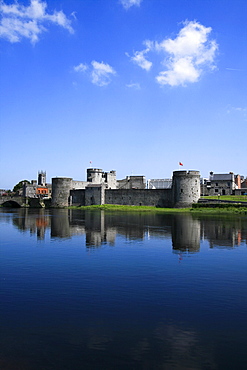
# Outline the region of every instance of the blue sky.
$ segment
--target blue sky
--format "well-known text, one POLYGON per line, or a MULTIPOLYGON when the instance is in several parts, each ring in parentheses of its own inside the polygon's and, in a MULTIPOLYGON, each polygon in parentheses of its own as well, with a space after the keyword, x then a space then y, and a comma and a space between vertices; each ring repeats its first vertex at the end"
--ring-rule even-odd
POLYGON ((170 178, 173 170, 177 170, 179 161, 185 164, 183 168, 200 170, 202 176, 207 177, 210 171, 222 173, 232 171, 246 176, 247 108, 246 86, 247 58, 247 0, 56 0, 0 1, 0 59, 1 71, 0 90, 1 138, 0 161, 1 177, 0 188, 11 188, 22 179, 36 179, 38 170, 46 170, 48 182, 53 177, 60 176, 71 177, 77 180, 85 180, 85 168, 92 166, 107 171, 116 170, 118 180, 132 174, 144 175, 148 178, 170 178))

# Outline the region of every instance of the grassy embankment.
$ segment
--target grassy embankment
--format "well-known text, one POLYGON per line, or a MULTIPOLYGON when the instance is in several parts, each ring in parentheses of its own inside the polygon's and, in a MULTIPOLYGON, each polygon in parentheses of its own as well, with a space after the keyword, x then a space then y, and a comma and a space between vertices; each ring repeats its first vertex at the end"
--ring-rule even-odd
POLYGON ((176 208, 159 208, 148 206, 134 206, 114 205, 110 205, 104 204, 106 205, 83 206, 79 207, 69 207, 70 209, 93 210, 117 211, 130 212, 147 212, 170 213, 205 213, 210 214, 208 213, 218 214, 227 213, 227 214, 231 213, 238 214, 247 214, 247 207, 239 206, 238 204, 234 205, 230 204, 222 204, 216 207, 202 207, 198 204, 191 208, 182 208, 184 209, 176 208))
POLYGON ((228 213, 235 214, 247 214, 247 196, 245 195, 236 196, 234 195, 222 195, 220 196, 209 196, 201 197, 201 199, 210 201, 211 200, 215 201, 219 200, 222 202, 226 201, 237 202, 246 202, 246 204, 234 203, 221 203, 217 204, 203 203, 194 204, 192 209, 193 213, 215 213, 219 214, 225 213, 230 214, 228 213))
POLYGON ((193 213, 201 213, 208 214, 210 213, 215 214, 246 214, 247 216, 247 207, 237 203, 235 204, 227 203, 229 204, 219 204, 215 205, 205 204, 194 204, 192 209, 189 210, 193 213))
POLYGON ((242 195, 238 196, 232 195, 222 195, 220 196, 202 196, 201 199, 210 200, 215 200, 228 201, 247 202, 247 195, 242 195))
POLYGON ((93 210, 98 210, 115 211, 119 211, 148 212, 190 212, 190 208, 179 209, 171 208, 159 208, 152 206, 139 206, 121 205, 117 205, 105 204, 103 205, 82 206, 76 207, 67 207, 70 209, 93 210))

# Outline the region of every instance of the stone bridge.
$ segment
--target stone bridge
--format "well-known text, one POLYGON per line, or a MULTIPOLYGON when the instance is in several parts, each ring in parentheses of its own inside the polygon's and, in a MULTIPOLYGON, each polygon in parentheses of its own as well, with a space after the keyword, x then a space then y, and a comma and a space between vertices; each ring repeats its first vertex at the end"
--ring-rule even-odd
POLYGON ((5 206, 18 208, 16 207, 24 207, 28 205, 28 200, 26 197, 18 196, 0 196, 0 206, 5 206))
POLYGON ((43 200, 38 198, 31 198, 20 196, 0 196, 0 206, 12 207, 13 208, 28 207, 41 208, 45 207, 45 204, 43 200))

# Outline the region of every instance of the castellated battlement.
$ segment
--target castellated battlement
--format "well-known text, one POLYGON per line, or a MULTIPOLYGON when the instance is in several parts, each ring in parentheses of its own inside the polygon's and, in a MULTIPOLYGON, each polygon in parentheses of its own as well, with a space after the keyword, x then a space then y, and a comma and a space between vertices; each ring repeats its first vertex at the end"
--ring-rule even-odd
POLYGON ((118 182, 116 179, 116 171, 104 172, 100 169, 89 168, 87 171, 87 181, 76 181, 71 178, 67 178, 57 177, 52 179, 52 207, 66 207, 72 205, 76 206, 109 204, 166 207, 182 208, 187 207, 191 207, 193 203, 197 203, 200 197, 200 172, 195 170, 183 171, 174 171, 172 179, 172 187, 168 189, 118 188, 118 182))
POLYGON ((200 172, 196 170, 187 170, 189 171, 183 170, 179 170, 177 171, 173 171, 173 177, 176 176, 182 177, 183 176, 187 176, 185 177, 192 176, 197 176, 199 175, 200 177, 200 172))

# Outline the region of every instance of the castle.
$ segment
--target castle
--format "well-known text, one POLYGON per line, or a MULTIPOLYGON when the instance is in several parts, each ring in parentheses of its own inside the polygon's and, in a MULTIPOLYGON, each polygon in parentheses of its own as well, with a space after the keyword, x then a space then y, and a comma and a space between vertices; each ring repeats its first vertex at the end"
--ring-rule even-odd
POLYGON ((87 170, 87 181, 76 181, 71 178, 59 177, 52 178, 52 199, 51 203, 52 207, 84 206, 108 204, 142 206, 169 207, 180 208, 187 207, 191 207, 193 203, 197 203, 200 197, 200 172, 192 170, 186 171, 173 171, 172 186, 166 189, 146 189, 144 185, 143 176, 129 176, 124 180, 116 181, 116 171, 104 172, 102 169, 92 168, 87 169, 87 170))

